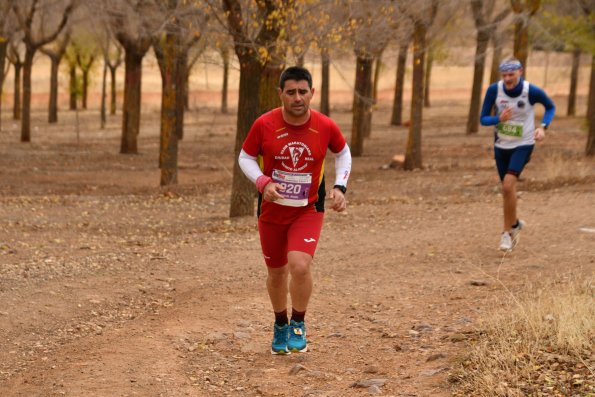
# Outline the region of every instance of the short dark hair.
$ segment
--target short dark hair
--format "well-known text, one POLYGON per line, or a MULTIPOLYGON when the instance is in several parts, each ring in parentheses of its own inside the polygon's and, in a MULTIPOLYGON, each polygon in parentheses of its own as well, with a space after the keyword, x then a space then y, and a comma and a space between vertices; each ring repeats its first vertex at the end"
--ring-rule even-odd
POLYGON ((312 77, 309 71, 302 67, 297 66, 293 66, 288 68, 283 71, 280 77, 279 88, 283 91, 286 80, 291 80, 300 81, 305 80, 308 82, 309 88, 312 88, 312 77))

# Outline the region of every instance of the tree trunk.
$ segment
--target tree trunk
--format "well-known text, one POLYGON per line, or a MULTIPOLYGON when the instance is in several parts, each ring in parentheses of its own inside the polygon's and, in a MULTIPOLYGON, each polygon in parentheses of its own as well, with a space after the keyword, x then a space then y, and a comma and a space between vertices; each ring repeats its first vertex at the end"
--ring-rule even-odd
POLYGON ((320 112, 330 117, 330 97, 329 93, 330 83, 330 58, 328 50, 325 49, 321 50, 322 74, 321 82, 320 107, 320 112))
POLYGON ((33 58, 36 50, 32 48, 27 48, 25 56, 23 82, 23 99, 22 108, 21 131, 21 142, 31 142, 31 108, 32 86, 32 70, 33 58))
POLYGON ((89 69, 82 69, 82 108, 86 110, 87 108, 88 87, 88 85, 89 69))
POLYGON ((157 56, 162 78, 161 134, 160 135, 160 145, 159 166, 161 170, 160 186, 177 184, 178 158, 178 112, 177 108, 183 108, 184 95, 176 86, 184 81, 184 71, 187 67, 185 58, 181 63, 179 57, 179 36, 175 33, 167 33, 164 40, 160 40, 159 44, 155 45, 155 52, 157 56))
MULTIPOLYGON (((186 104, 188 101, 188 84, 189 79, 188 58, 188 50, 179 41, 179 33, 176 39, 177 46, 176 49, 172 50, 172 54, 175 55, 176 64, 172 73, 174 77, 174 86, 176 89, 175 107, 176 113, 175 133, 178 140, 183 140, 184 136, 184 119, 186 108, 187 110, 186 104), (182 86, 182 90, 178 88, 182 86)), ((177 158, 176 160, 176 170, 177 168, 177 158)), ((177 147, 176 149, 176 157, 177 155, 177 147)))
POLYGON ((140 128, 141 92, 142 60, 146 51, 139 51, 133 46, 129 46, 125 52, 125 72, 123 114, 121 145, 120 153, 125 154, 134 154, 138 153, 137 140, 140 128))
POLYGON ((259 94, 260 108, 259 115, 281 106, 281 102, 278 93, 278 91, 280 76, 283 70, 283 65, 279 65, 278 63, 269 63, 264 68, 260 82, 260 90, 259 94))
POLYGON ((370 112, 372 99, 369 96, 372 90, 372 82, 373 58, 366 57, 365 55, 357 56, 356 65, 356 75, 354 97, 353 115, 351 141, 350 148, 353 157, 358 157, 363 155, 363 145, 366 132, 368 120, 367 114, 370 112))
POLYGON ((522 18, 518 18, 514 25, 515 29, 514 40, 514 48, 513 52, 515 58, 519 60, 523 66, 523 73, 525 80, 527 77, 527 62, 529 47, 529 25, 522 18))
POLYGON ((408 140, 406 150, 404 166, 405 170, 411 170, 422 167, 422 149, 421 145, 422 137, 423 93, 424 95, 424 71, 426 43, 426 28, 424 24, 420 22, 416 22, 414 26, 413 41, 413 69, 412 88, 411 113, 408 140))
POLYGON ((117 103, 116 80, 116 71, 117 67, 108 65, 110 74, 110 115, 115 115, 116 113, 117 103))
POLYGON ((577 88, 578 74, 580 63, 581 52, 580 49, 574 49, 572 56, 572 63, 571 74, 570 89, 569 94, 568 101, 567 116, 574 116, 576 112, 576 94, 577 88))
POLYGON ((1 126, 2 110, 3 86, 4 86, 5 74, 6 56, 8 45, 8 41, 3 38, 0 38, 0 132, 2 128, 1 126))
POLYGON ((106 102, 107 80, 107 70, 108 72, 107 60, 104 59, 104 64, 102 78, 101 104, 100 111, 100 125, 101 129, 104 129, 106 124, 106 102))
POLYGON ((491 38, 493 49, 492 63, 491 66, 490 79, 489 83, 491 84, 496 82, 500 80, 499 65, 502 59, 502 49, 503 45, 502 40, 501 33, 494 31, 491 38))
POLYGON ((76 64, 69 63, 69 110, 77 110, 77 106, 78 88, 76 72, 76 64))
POLYGON ((595 55, 592 56, 591 72, 588 101, 587 118, 588 124, 589 126, 587 143, 586 148, 586 156, 595 156, 595 55))
POLYGON ((226 47, 221 53, 223 62, 223 80, 221 102, 221 113, 227 114, 228 110, 228 90, 229 74, 230 58, 229 51, 226 47))
POLYGON ((18 62, 13 65, 14 67, 14 92, 13 99, 14 97, 13 103, 14 101, 13 110, 13 120, 21 120, 21 104, 22 106, 21 97, 22 78, 21 74, 22 68, 22 63, 18 62))
POLYGON ((51 63, 50 84, 49 102, 48 117, 48 123, 57 123, 58 119, 58 72, 60 60, 58 57, 50 56, 51 63))
POLYGON ((423 101, 424 107, 430 108, 430 97, 429 93, 430 91, 431 73, 433 65, 434 57, 434 50, 431 48, 429 48, 426 61, 425 75, 424 80, 424 103, 423 101))
POLYGON ((253 123, 260 116, 260 101, 258 95, 260 91, 260 82, 262 70, 259 60, 251 57, 244 57, 240 62, 240 82, 238 106, 237 129, 234 154, 234 163, 232 189, 230 212, 230 217, 254 215, 254 187, 250 180, 247 178, 239 167, 237 160, 243 143, 253 123))
POLYGON ((395 90, 391 120, 391 125, 401 125, 402 123, 403 95, 404 81, 406 66, 406 62, 409 43, 407 43, 400 45, 397 63, 396 77, 395 90))
POLYGON ((471 100, 469 110, 466 133, 471 134, 477 133, 479 128, 479 122, 481 98, 483 86, 483 79, 485 66, 486 54, 490 38, 488 33, 482 28, 480 28, 477 35, 476 50, 474 64, 473 84, 472 87, 471 100))
POLYGON ((377 56, 375 60, 374 74, 373 81, 373 101, 375 105, 378 101, 378 89, 380 76, 380 72, 382 61, 382 53, 379 53, 381 54, 377 56))

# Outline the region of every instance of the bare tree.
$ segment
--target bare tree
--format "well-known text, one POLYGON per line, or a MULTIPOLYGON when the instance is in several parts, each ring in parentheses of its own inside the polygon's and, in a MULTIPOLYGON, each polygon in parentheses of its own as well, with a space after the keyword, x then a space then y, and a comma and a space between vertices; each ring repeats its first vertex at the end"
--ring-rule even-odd
POLYGON ((485 59, 490 40, 493 39, 494 32, 499 24, 503 21, 510 12, 509 8, 500 11, 497 15, 493 16, 495 9, 495 0, 471 0, 471 6, 477 31, 476 50, 474 60, 474 71, 470 105, 467 123, 466 133, 469 134, 477 133, 479 128, 479 120, 481 99, 483 84, 483 78, 485 67, 485 59))
POLYGON ((73 9, 74 0, 70 0, 64 8, 60 2, 54 2, 39 0, 21 1, 15 2, 12 7, 23 33, 23 39, 26 49, 24 63, 23 90, 22 118, 21 123, 21 142, 29 142, 31 138, 31 96, 32 92, 31 85, 33 59, 38 49, 56 39, 60 33, 64 28, 73 9), (52 15, 53 12, 62 15, 58 22, 53 24, 52 28, 47 27, 48 21, 52 19, 47 17, 47 15, 52 15), (42 9, 43 4, 47 7, 42 9))
POLYGON ((424 84, 424 75, 425 55, 427 48, 426 39, 427 33, 435 18, 438 10, 438 0, 426 0, 422 2, 409 3, 400 7, 403 13, 409 17, 413 25, 413 57, 412 61, 413 65, 411 112, 409 131, 405 157, 404 168, 410 170, 422 167, 422 149, 421 145, 422 135, 422 123, 424 84))
POLYGON ((13 120, 21 120, 21 108, 22 102, 21 98, 22 78, 22 71, 24 64, 24 49, 20 48, 22 43, 20 39, 16 40, 11 40, 6 57, 13 66, 14 72, 13 106, 13 120))
POLYGON ((106 13, 109 18, 111 28, 125 52, 125 68, 124 99, 122 117, 122 132, 120 153, 127 154, 133 154, 138 153, 137 140, 140 130, 141 96, 142 60, 152 44, 152 35, 155 29, 150 18, 154 16, 154 4, 143 0, 105 0, 106 13))
POLYGON ((186 5, 186 1, 178 0, 157 0, 160 19, 164 21, 161 29, 153 38, 153 46, 158 62, 162 78, 161 139, 159 161, 159 166, 161 170, 161 186, 177 183, 178 161, 177 163, 178 143, 183 136, 184 106, 185 98, 184 89, 187 79, 188 52, 192 46, 198 42, 207 19, 204 11, 195 5, 186 5))
POLYGON ((541 0, 511 0, 511 7, 515 14, 515 20, 514 24, 515 28, 514 43, 514 56, 521 62, 524 67, 524 76, 527 77, 527 61, 529 49, 529 26, 531 18, 534 16, 539 9, 541 4, 541 0))
POLYGON ((52 46, 43 47, 39 50, 49 57, 51 62, 50 81, 50 92, 48 110, 48 123, 56 123, 58 120, 58 74, 59 66, 65 53, 70 40, 70 32, 66 30, 54 41, 52 46))
POLYGON ((403 96, 404 80, 405 76, 407 55, 412 36, 408 32, 399 43, 399 48, 397 61, 396 76, 392 111, 391 118, 391 125, 397 126, 402 124, 403 96))
MULTIPOLYGON (((234 160, 238 156, 249 129, 260 114, 260 94, 261 76, 269 59, 269 54, 275 53, 281 28, 284 24, 287 13, 293 5, 293 0, 271 0, 255 1, 223 0, 223 10, 227 20, 226 24, 234 40, 234 48, 240 64, 240 79, 237 126, 234 154, 234 160)), ((231 217, 250 215, 254 215, 254 188, 250 181, 246 178, 235 160, 234 165, 230 212, 231 217)))
POLYGON ((374 100, 373 87, 373 69, 374 61, 380 57, 392 36, 391 26, 394 15, 394 10, 390 2, 366 0, 353 4, 350 14, 352 31, 351 35, 356 57, 356 74, 354 94, 353 118, 350 149, 353 156, 362 156, 364 138, 370 135, 374 100))
POLYGON ((3 17, 0 21, 0 131, 1 129, 1 121, 2 99, 3 87, 6 74, 6 63, 8 48, 11 37, 10 37, 14 29, 10 16, 11 13, 12 1, 5 0, 0 3, 0 13, 3 17))
POLYGON ((106 28, 100 40, 101 44, 100 46, 104 64, 103 69, 102 86, 101 105, 100 116, 102 129, 104 128, 107 121, 107 76, 109 71, 110 79, 110 114, 113 115, 116 113, 116 105, 117 101, 116 94, 116 73, 117 69, 123 62, 122 54, 123 52, 121 47, 114 38, 111 32, 106 28))

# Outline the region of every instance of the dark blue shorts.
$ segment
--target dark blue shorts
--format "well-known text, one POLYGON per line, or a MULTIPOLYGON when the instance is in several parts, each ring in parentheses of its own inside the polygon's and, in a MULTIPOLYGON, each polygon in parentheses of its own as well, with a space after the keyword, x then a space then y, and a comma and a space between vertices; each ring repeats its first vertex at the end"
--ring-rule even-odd
POLYGON ((503 149, 496 147, 494 149, 496 165, 501 180, 503 180, 506 174, 510 174, 514 175, 518 178, 525 166, 530 160, 534 145, 526 145, 511 149, 503 149))

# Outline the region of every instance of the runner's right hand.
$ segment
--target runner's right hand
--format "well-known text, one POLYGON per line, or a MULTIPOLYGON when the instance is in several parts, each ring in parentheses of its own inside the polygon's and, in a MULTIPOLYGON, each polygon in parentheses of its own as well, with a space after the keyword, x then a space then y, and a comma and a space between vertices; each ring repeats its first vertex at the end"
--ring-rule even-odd
POLYGON ((277 183, 271 182, 265 186, 263 193, 263 198, 265 201, 274 202, 279 199, 283 199, 283 195, 282 197, 277 191, 282 190, 282 186, 281 185, 277 183))

